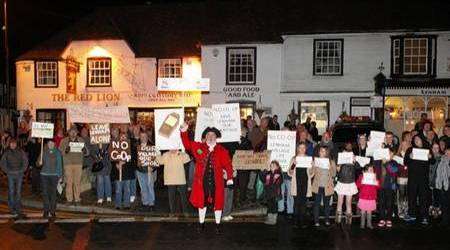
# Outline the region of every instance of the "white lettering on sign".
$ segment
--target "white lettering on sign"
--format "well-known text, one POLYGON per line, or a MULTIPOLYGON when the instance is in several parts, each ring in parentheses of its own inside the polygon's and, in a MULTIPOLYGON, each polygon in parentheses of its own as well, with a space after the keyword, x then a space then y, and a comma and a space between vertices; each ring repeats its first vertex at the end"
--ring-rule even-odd
POLYGON ((111 143, 112 149, 110 155, 112 160, 117 161, 117 160, 126 161, 130 161, 131 159, 131 157, 129 145, 128 141, 112 141, 111 143))

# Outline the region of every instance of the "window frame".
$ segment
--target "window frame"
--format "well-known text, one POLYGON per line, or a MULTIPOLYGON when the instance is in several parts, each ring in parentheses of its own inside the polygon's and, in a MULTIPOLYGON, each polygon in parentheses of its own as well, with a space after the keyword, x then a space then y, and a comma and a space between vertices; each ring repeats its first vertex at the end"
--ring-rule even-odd
POLYGON ((183 58, 158 58, 156 61, 156 79, 161 78, 159 77, 164 78, 160 76, 159 68, 160 66, 160 60, 180 60, 181 64, 180 69, 180 77, 174 77, 177 78, 182 78, 183 76, 183 58))
POLYGON ((436 49, 437 41, 437 35, 397 35, 395 36, 391 36, 391 66, 390 68, 391 78, 428 78, 436 76, 436 63, 437 47, 436 49), (426 73, 405 73, 404 68, 404 64, 405 56, 404 58, 405 43, 405 39, 420 39, 425 37, 427 40, 427 52, 426 73), (395 51, 394 42, 395 40, 399 40, 399 72, 394 72, 394 49, 395 51))
POLYGON ((226 70, 225 74, 226 80, 226 85, 235 86, 241 85, 250 86, 256 85, 257 69, 257 47, 249 47, 246 46, 242 47, 227 47, 226 50, 226 70), (229 68, 230 70, 229 59, 230 51, 233 50, 239 50, 241 49, 246 49, 253 50, 253 58, 254 62, 253 67, 253 81, 251 82, 231 82, 230 84, 229 68))
POLYGON ((90 57, 86 59, 86 87, 94 88, 101 87, 99 88, 106 87, 112 87, 112 58, 110 57, 90 57), (90 71, 89 62, 95 60, 108 60, 110 66, 109 85, 92 85, 90 82, 90 71))
POLYGON ((344 39, 340 38, 336 38, 334 39, 314 39, 313 44, 313 75, 316 76, 343 76, 344 70, 343 65, 344 67, 344 39), (324 41, 339 41, 341 44, 340 73, 317 73, 316 70, 316 46, 317 42, 321 42, 324 41))
POLYGON ((35 88, 58 88, 59 86, 59 64, 58 60, 35 60, 34 63, 34 74, 35 84, 35 88), (42 62, 46 63, 53 62, 51 63, 56 63, 56 84, 54 85, 43 85, 39 84, 38 73, 39 75, 38 68, 38 63, 42 63, 42 62))

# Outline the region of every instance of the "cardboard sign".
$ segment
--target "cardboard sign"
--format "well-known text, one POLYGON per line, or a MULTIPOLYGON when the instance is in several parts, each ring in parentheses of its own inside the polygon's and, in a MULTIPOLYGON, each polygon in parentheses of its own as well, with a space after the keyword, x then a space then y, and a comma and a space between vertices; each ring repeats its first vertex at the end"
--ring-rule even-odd
POLYGON ((241 124, 239 104, 237 103, 233 103, 231 104, 220 104, 212 105, 214 124, 217 129, 221 132, 222 137, 217 142, 236 142, 240 141, 241 131, 241 124))
POLYGON ((284 172, 288 171, 290 160, 295 156, 296 144, 296 131, 276 131, 270 130, 268 131, 267 146, 267 150, 271 150, 271 160, 277 160, 281 167, 284 172))
POLYGON ((314 161, 315 166, 319 168, 328 170, 330 167, 330 159, 326 158, 315 158, 314 161))
POLYGON ((200 142, 201 142, 201 137, 204 130, 208 127, 214 127, 214 123, 213 112, 211 108, 209 108, 199 107, 197 110, 197 114, 195 132, 195 141, 200 142))
POLYGON ((380 149, 376 149, 374 152, 373 156, 374 160, 390 160, 389 148, 382 148, 380 149))
POLYGON ((155 117, 155 143, 157 147, 161 150, 174 150, 183 148, 181 139, 180 134, 180 125, 184 123, 184 109, 155 109, 154 113, 155 117))
POLYGON ((109 146, 111 160, 116 161, 123 161, 127 162, 131 160, 131 146, 129 141, 127 140, 112 140, 111 143, 110 148, 109 146))
POLYGON ((91 124, 89 125, 90 137, 91 144, 108 144, 110 141, 110 126, 107 122, 103 124, 91 124))
POLYGON ((429 155, 429 151, 430 150, 426 149, 413 148, 412 152, 412 156, 411 158, 415 160, 426 161, 428 161, 429 160, 428 155, 429 155))
POLYGON ((258 152, 254 152, 251 150, 237 150, 234 155, 233 158, 232 162, 233 166, 233 169, 240 170, 260 170, 267 169, 269 165, 270 161, 270 156, 271 152, 270 151, 258 152))
POLYGON ((159 166, 159 164, 156 160, 156 156, 160 154, 160 153, 156 146, 152 146, 148 145, 145 146, 141 145, 139 146, 138 147, 137 153, 138 159, 138 166, 143 167, 155 167, 159 166))
POLYGON ((67 108, 69 120, 73 123, 130 123, 129 111, 127 106, 116 106, 102 107, 98 107, 83 105, 74 105, 67 108))
POLYGON ((36 122, 32 122, 32 132, 31 136, 33 137, 42 138, 53 138, 54 132, 54 124, 52 123, 46 123, 36 122))
POLYGON ((338 154, 338 160, 337 164, 341 165, 342 164, 353 164, 354 155, 353 152, 341 152, 339 153, 338 154))
POLYGON ((376 185, 378 184, 376 178, 376 174, 374 173, 363 173, 362 184, 367 185, 376 185))
POLYGON ((84 142, 69 142, 70 152, 75 153, 81 153, 83 148, 84 148, 85 144, 84 142))
POLYGON ((355 160, 358 162, 361 167, 363 167, 369 164, 370 162, 370 158, 368 157, 355 156, 355 160))
POLYGON ((404 158, 403 158, 399 156, 394 156, 393 159, 395 161, 399 164, 402 165, 404 165, 404 158))
POLYGON ((297 156, 295 159, 296 163, 296 167, 299 168, 311 168, 312 166, 312 157, 310 156, 297 156))

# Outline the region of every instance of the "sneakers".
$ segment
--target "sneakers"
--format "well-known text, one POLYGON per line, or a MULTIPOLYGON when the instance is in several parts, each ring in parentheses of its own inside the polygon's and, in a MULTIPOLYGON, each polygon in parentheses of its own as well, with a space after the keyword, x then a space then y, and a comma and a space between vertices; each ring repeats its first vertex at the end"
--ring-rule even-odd
POLYGON ((421 224, 427 226, 429 223, 427 219, 423 219, 421 222, 421 224))
POLYGON ((379 225, 377 226, 382 228, 386 226, 386 222, 384 220, 380 220, 378 224, 379 225))
POLYGON ((103 203, 103 199, 98 199, 97 204, 100 205, 103 203))
POLYGON ((317 222, 313 225, 316 227, 320 227, 320 223, 318 222, 317 222))
POLYGON ((330 226, 330 222, 327 220, 326 219, 325 224, 328 228, 330 226))
POLYGON ((234 219, 231 215, 227 216, 225 216, 221 219, 226 222, 230 221, 234 219))
POLYGON ((386 222, 386 227, 388 228, 392 228, 392 221, 388 220, 386 222))
POLYGON ((133 203, 134 203, 136 197, 134 196, 130 196, 130 202, 133 203))
POLYGON ((112 198, 111 197, 107 197, 107 202, 110 203, 112 202, 112 198))
POLYGON ((404 217, 404 220, 407 222, 414 222, 416 219, 417 218, 407 215, 404 217))

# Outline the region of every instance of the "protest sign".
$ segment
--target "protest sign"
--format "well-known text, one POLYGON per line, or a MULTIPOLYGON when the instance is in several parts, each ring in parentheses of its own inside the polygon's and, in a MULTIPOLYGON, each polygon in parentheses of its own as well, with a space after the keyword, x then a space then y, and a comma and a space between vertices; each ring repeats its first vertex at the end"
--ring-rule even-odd
POLYGON ((67 107, 68 115, 70 122, 75 123, 130 123, 129 111, 127 106, 118 106, 100 107, 96 107, 85 105, 74 105, 67 107))
POLYGON ((271 151, 258 152, 254 152, 251 150, 237 150, 234 155, 233 158, 232 162, 233 166, 233 169, 240 170, 260 170, 267 169, 269 165, 271 151))
POLYGON ((90 124, 89 127, 90 138, 91 144, 108 144, 110 141, 110 126, 107 122, 103 124, 90 124))
POLYGON ((363 173, 363 175, 362 182, 360 183, 367 185, 377 185, 376 174, 374 173, 363 173))
POLYGON ((127 162, 131 160, 131 149, 130 142, 127 140, 112 140, 111 142, 111 146, 109 147, 111 160, 116 161, 125 161, 127 162))
POLYGON ((181 125, 184 121, 184 109, 155 109, 154 113, 155 117, 155 143, 157 147, 161 150, 173 150, 182 148, 182 143, 179 130, 181 125))
POLYGON ((81 153, 83 148, 84 148, 84 142, 69 142, 70 152, 75 153, 81 153))
POLYGON ((32 137, 43 138, 53 138, 54 134, 54 124, 52 123, 46 123, 36 122, 32 122, 32 131, 31 135, 32 137))
POLYGON ((295 156, 296 138, 296 131, 280 131, 268 130, 267 146, 267 150, 271 150, 271 160, 277 160, 281 167, 284 172, 288 171, 290 160, 295 156))
POLYGON ((138 160, 138 167, 155 167, 159 166, 159 164, 156 160, 156 156, 160 154, 160 153, 156 146, 145 145, 140 145, 138 148, 137 152, 138 160))
POLYGON ((204 130, 208 127, 214 127, 215 125, 214 126, 213 112, 211 108, 209 108, 199 107, 197 110, 197 114, 195 132, 195 141, 200 142, 201 142, 201 137, 204 130))
POLYGON ((342 153, 338 153, 338 160, 337 164, 341 165, 342 164, 353 164, 354 156, 352 152, 340 152, 342 153))
POLYGON ((234 103, 230 104, 220 104, 212 105, 214 125, 221 133, 222 137, 218 139, 218 142, 235 142, 240 141, 241 131, 241 123, 240 114, 239 103, 234 103))
POLYGON ((412 152, 412 156, 411 158, 415 160, 426 161, 428 161, 429 160, 428 155, 429 155, 429 151, 430 150, 426 149, 413 148, 412 152))
POLYGON ((381 149, 377 149, 374 151, 373 158, 375 160, 390 160, 389 148, 381 148, 381 149))
POLYGON ((315 166, 322 169, 329 169, 330 167, 330 159, 326 158, 315 158, 314 161, 315 166))
POLYGON ((358 162, 361 167, 363 167, 369 164, 370 163, 370 159, 369 157, 355 156, 355 160, 358 162))
POLYGON ((369 139, 366 150, 366 156, 373 156, 375 150, 380 149, 381 149, 385 139, 385 132, 379 131, 371 131, 370 134, 369 139))
POLYGON ((295 159, 297 169, 298 168, 311 168, 312 166, 312 157, 308 156, 297 156, 295 159))

